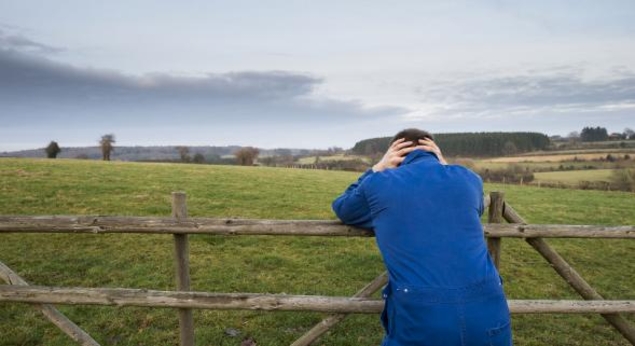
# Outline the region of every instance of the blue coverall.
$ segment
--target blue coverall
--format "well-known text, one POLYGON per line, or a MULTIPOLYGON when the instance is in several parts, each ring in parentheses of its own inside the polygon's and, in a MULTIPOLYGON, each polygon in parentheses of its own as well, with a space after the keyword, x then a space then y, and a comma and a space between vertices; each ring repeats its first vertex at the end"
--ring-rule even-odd
POLYGON ((377 244, 389 274, 389 282, 383 291, 385 307, 380 318, 386 334, 382 346, 512 345, 509 312, 500 277, 488 253, 480 220, 483 210, 483 189, 480 177, 468 169, 457 165, 442 165, 434 154, 421 150, 415 150, 408 154, 399 167, 378 172, 367 171, 332 203, 334 212, 346 224, 374 230, 377 244))

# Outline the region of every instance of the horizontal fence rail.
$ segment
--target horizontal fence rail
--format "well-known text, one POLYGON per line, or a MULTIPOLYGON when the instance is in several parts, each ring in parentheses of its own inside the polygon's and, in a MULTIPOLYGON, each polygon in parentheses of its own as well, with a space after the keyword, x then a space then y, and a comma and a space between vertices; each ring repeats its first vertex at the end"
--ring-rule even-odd
MULTIPOLYGON (((162 308, 187 308, 229 310, 301 311, 308 311, 332 313, 344 313, 375 314, 381 312, 384 306, 383 300, 368 298, 278 294, 238 293, 226 293, 165 291, 138 289, 108 288, 78 288, 0 285, 0 301, 76 305, 90 305, 151 307, 162 308)), ((573 314, 614 312, 635 313, 635 301, 617 300, 508 300, 510 311, 517 314, 540 313, 566 313, 573 314)))
MULTIPOLYGON (((374 235, 371 231, 344 225, 338 221, 310 220, 273 220, 249 219, 191 218, 181 222, 173 218, 151 217, 117 217, 95 216, 0 216, 0 233, 91 233, 95 234, 108 233, 197 234, 234 235, 278 235, 301 236, 349 236, 370 237, 374 235)), ((483 224, 485 235, 489 237, 533 238, 600 238, 635 239, 635 226, 564 225, 536 224, 529 225, 519 224, 483 224)))

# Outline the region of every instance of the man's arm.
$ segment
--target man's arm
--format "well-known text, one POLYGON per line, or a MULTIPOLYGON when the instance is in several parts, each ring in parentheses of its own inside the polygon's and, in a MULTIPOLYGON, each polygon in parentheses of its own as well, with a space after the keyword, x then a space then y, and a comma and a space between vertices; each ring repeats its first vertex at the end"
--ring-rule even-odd
POLYGON ((359 178, 357 182, 350 185, 345 192, 333 201, 332 208, 339 219, 345 224, 372 230, 372 217, 370 208, 361 188, 361 184, 373 173, 370 169, 359 178))

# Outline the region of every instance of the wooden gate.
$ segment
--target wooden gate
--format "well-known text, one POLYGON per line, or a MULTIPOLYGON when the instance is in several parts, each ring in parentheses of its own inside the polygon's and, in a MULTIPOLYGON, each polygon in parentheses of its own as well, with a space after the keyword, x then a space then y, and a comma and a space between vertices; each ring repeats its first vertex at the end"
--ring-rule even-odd
MULTIPOLYGON (((174 234, 177 291, 167 291, 115 288, 78 288, 30 286, 12 270, 0 262, 0 276, 8 285, 0 285, 0 302, 20 302, 32 304, 43 312, 45 316, 81 345, 99 345, 96 341, 56 310, 51 304, 134 306, 177 309, 180 323, 180 344, 186 346, 194 345, 194 322, 192 318, 192 309, 310 311, 333 313, 295 342, 292 346, 309 345, 331 327, 351 313, 378 314, 383 308, 383 301, 368 298, 388 281, 384 272, 352 297, 243 293, 219 293, 190 291, 188 234, 306 236, 373 236, 372 232, 343 225, 335 221, 260 220, 188 218, 184 192, 174 192, 171 218, 143 217, 48 216, 0 216, 0 233, 119 233, 174 234)), ((614 227, 589 225, 529 225, 504 199, 502 193, 494 192, 485 198, 485 203, 489 208, 489 222, 483 226, 490 253, 496 265, 500 263, 501 246, 503 237, 522 238, 538 252, 570 286, 577 291, 584 300, 507 300, 512 314, 547 313, 598 313, 631 343, 635 346, 635 328, 618 313, 635 313, 635 300, 606 300, 577 273, 543 238, 594 238, 635 239, 635 226, 614 227)))

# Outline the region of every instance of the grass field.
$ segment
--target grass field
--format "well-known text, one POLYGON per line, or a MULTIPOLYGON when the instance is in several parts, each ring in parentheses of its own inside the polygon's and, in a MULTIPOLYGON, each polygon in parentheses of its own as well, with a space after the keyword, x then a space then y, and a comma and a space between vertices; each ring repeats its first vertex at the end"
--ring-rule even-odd
POLYGON ((533 173, 535 178, 534 183, 561 183, 572 186, 576 186, 581 181, 589 181, 593 182, 598 181, 610 181, 613 170, 609 169, 597 169, 593 170, 580 170, 568 171, 546 172, 533 173))
MULTIPOLYGON (((319 159, 321 161, 340 161, 353 160, 358 159, 366 162, 370 161, 368 157, 364 156, 354 155, 348 155, 339 154, 335 155, 325 156, 320 156, 319 159)), ((303 164, 314 164, 316 159, 315 155, 308 157, 299 158, 298 163, 303 164)))
POLYGON ((565 162, 579 160, 587 161, 600 160, 607 157, 607 155, 621 158, 626 155, 633 156, 635 151, 631 150, 629 151, 611 151, 599 152, 595 151, 591 152, 572 152, 550 153, 545 153, 538 155, 527 155, 503 157, 496 158, 485 160, 486 162, 501 163, 541 162, 565 162))
POLYGON ((578 170, 588 170, 590 166, 593 169, 609 169, 635 167, 635 160, 615 162, 597 161, 565 161, 543 162, 524 162, 518 163, 494 162, 483 160, 475 160, 474 163, 476 168, 480 170, 486 169, 495 170, 507 169, 511 165, 517 165, 528 168, 532 172, 558 171, 562 168, 578 170))
MULTIPOLYGON (((59 160, 0 159, 0 214, 43 215, 59 214, 170 216, 170 192, 187 191, 189 216, 294 219, 334 219, 329 203, 359 175, 346 172, 245 167, 59 160)), ((384 270, 373 239, 344 238, 192 236, 190 245, 192 286, 194 290, 225 292, 258 292, 333 295, 351 295, 384 270)), ((173 246, 170 236, 148 235, 0 234, 0 259, 33 285, 142 288, 164 290, 174 289, 173 246)), ((505 191, 506 199, 531 223, 635 225, 635 194, 629 193, 551 189, 505 185, 486 185, 486 191, 505 191)), ((196 345, 238 346, 243 336, 252 336, 259 345, 288 345, 324 316, 316 313, 195 310, 196 345), (232 337, 224 333, 229 327, 240 331, 240 336, 232 337)), ((166 309, 60 306, 61 310, 104 345, 178 345, 178 319, 175 311, 166 309)), ((610 299, 635 299, 635 241, 613 240, 564 240, 548 240, 601 293, 610 299)), ((595 315, 513 315, 515 345, 629 345, 603 319, 595 315)), ((519 240, 504 239, 501 259, 508 297, 512 299, 575 299, 579 298, 528 245, 519 240)), ((32 309, 22 304, 0 304, 0 345, 68 345, 71 341, 32 309)), ((377 316, 354 315, 350 317, 319 341, 318 345, 379 345, 382 333, 377 316)))

